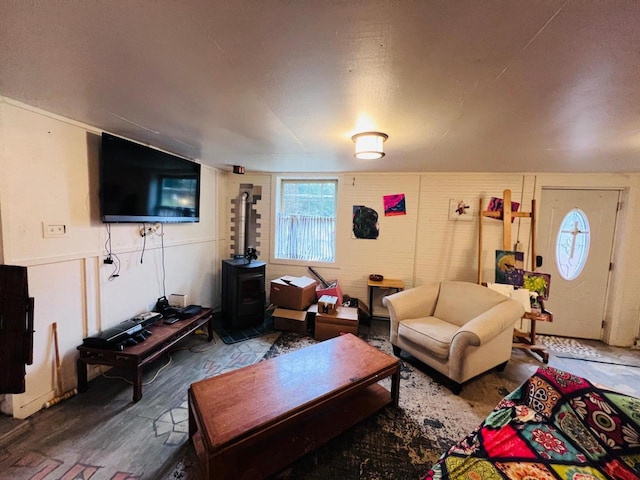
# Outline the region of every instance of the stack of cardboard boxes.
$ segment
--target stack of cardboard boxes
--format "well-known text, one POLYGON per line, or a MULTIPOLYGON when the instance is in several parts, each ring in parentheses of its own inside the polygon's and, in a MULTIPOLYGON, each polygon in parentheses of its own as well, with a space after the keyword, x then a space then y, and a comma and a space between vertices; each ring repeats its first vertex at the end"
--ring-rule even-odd
POLYGON ((308 277, 300 277, 284 276, 271 281, 270 294, 270 304, 278 306, 273 313, 275 329, 291 331, 303 334, 307 332, 307 308, 314 303, 316 299, 316 281, 308 277))
POLYGON ((314 338, 319 341, 335 337, 343 333, 358 334, 358 309, 356 308, 342 306, 342 294, 336 281, 333 287, 327 289, 319 287, 316 281, 308 277, 298 277, 284 276, 271 281, 270 296, 270 304, 277 306, 273 314, 275 329, 297 332, 303 334, 307 332, 309 324, 314 324, 314 338))

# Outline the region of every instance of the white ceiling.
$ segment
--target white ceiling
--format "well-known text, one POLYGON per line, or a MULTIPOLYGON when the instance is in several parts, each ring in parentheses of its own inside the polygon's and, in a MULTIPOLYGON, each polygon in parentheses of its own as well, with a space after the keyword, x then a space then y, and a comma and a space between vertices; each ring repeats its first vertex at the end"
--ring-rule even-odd
POLYGON ((356 0, 122 0, 48 1, 0 0, 0 95, 225 169, 236 163, 250 171, 307 172, 338 171, 391 171, 640 172, 640 2, 617 0, 503 0, 484 1, 356 0), (354 159, 352 133, 375 128, 389 134, 385 159, 372 161, 354 159))

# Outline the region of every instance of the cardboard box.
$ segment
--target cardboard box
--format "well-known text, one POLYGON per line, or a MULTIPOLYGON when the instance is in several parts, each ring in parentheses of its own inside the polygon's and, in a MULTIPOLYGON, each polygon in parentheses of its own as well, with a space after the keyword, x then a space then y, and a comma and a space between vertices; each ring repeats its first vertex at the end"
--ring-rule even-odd
POLYGON ((274 322, 274 328, 278 330, 290 331, 302 334, 307 333, 307 323, 306 319, 307 313, 306 311, 293 310, 281 308, 276 308, 272 315, 274 322))
POLYGON ((318 312, 315 317, 315 323, 314 336, 315 340, 320 341, 326 340, 330 338, 336 337, 343 333, 352 333, 357 335, 358 331, 358 308, 338 306, 336 312, 331 314, 318 312))
POLYGON ((316 294, 318 300, 324 295, 334 296, 338 298, 338 305, 342 305, 343 301, 343 297, 340 286, 337 280, 327 283, 334 285, 328 288, 324 288, 321 284, 318 284, 316 288, 316 294))
POLYGON ((325 313, 334 313, 338 305, 338 297, 334 296, 324 295, 318 300, 317 307, 317 311, 325 313))
POLYGON ((300 277, 284 276, 271 281, 270 294, 270 303, 279 307, 297 310, 304 310, 312 304, 316 299, 315 291, 316 285, 316 281, 308 277, 300 277))

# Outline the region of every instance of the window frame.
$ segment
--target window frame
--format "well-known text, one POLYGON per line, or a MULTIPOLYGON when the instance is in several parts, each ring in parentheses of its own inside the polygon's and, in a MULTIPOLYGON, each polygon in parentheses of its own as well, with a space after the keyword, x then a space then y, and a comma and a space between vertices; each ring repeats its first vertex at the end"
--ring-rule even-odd
POLYGON ((565 214, 562 219, 558 228, 555 241, 555 266, 561 278, 566 281, 570 282, 578 279, 582 273, 588 260, 590 252, 591 236, 591 224, 588 217, 584 211, 578 207, 574 207, 565 214), (560 260, 559 252, 564 244, 560 243, 561 239, 566 237, 572 233, 563 228, 571 216, 577 216, 585 230, 576 232, 575 235, 580 234, 585 234, 580 245, 578 262, 569 275, 565 275, 560 260))
POLYGON ((336 175, 318 174, 320 175, 306 174, 304 175, 298 174, 275 175, 272 180, 272 190, 273 194, 272 211, 271 233, 270 252, 271 256, 270 263, 276 264, 296 266, 317 266, 327 268, 339 268, 340 250, 339 240, 342 230, 339 213, 340 209, 340 200, 342 196, 342 184, 341 177, 336 175), (333 262, 310 261, 293 259, 276 258, 276 221, 277 215, 280 210, 282 199, 282 187, 284 181, 316 182, 321 181, 336 181, 336 201, 335 212, 336 216, 335 243, 335 254, 333 262))

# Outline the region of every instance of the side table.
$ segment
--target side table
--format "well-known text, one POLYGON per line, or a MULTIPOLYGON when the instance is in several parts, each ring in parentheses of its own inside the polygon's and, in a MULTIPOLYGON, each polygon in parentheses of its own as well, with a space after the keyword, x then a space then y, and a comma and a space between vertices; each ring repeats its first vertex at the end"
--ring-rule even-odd
POLYGON ((549 354, 546 348, 542 345, 536 343, 536 321, 553 322, 553 317, 552 313, 543 309, 541 313, 533 312, 525 312, 523 318, 530 320, 530 330, 528 333, 514 329, 514 340, 513 347, 530 351, 539 355, 544 363, 547 364, 549 359, 549 354))
POLYGON ((374 289, 391 289, 396 291, 394 292, 398 292, 404 289, 404 284, 402 280, 396 279, 389 279, 385 278, 380 281, 376 281, 368 280, 369 303, 370 313, 370 319, 376 318, 389 320, 389 317, 379 316, 375 316, 374 314, 373 293, 374 289))

